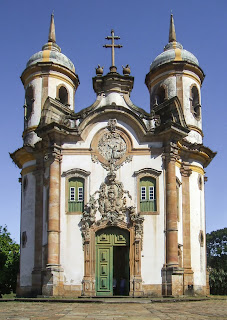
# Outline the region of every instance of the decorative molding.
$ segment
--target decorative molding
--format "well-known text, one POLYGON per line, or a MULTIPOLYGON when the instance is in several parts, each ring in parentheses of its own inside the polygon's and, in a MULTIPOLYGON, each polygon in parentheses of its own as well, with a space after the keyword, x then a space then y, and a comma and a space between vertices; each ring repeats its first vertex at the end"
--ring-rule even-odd
POLYGON ((197 132, 203 137, 204 137, 203 131, 199 128, 193 125, 188 125, 188 127, 189 129, 197 132))
POLYGON ((190 167, 189 163, 183 162, 181 164, 180 172, 182 176, 189 177, 191 175, 192 171, 190 168, 190 167))
POLYGON ((87 171, 83 169, 78 168, 74 168, 63 172, 62 175, 62 177, 66 177, 70 178, 76 176, 76 177, 80 177, 84 178, 89 176, 92 173, 89 171, 87 171))
POLYGON ((179 148, 178 149, 177 143, 171 141, 165 146, 164 150, 164 154, 163 152, 162 158, 167 161, 174 161, 176 162, 179 158, 178 152, 179 148))
POLYGON ((109 226, 114 226, 118 223, 122 222, 128 225, 134 225, 135 237, 142 240, 143 236, 143 224, 144 218, 140 216, 141 215, 135 212, 135 207, 127 205, 128 200, 132 198, 128 191, 123 189, 123 184, 116 180, 116 176, 115 172, 111 171, 107 175, 105 181, 101 185, 98 191, 96 191, 91 197, 90 195, 90 200, 86 206, 84 211, 82 215, 81 224, 81 230, 84 242, 90 241, 90 228, 105 223, 109 226), (96 215, 98 212, 100 216, 100 220, 96 220, 96 215))
POLYGON ((44 162, 51 161, 61 161, 62 159, 61 148, 58 146, 54 144, 54 146, 52 146, 49 150, 49 152, 44 155, 44 162))
POLYGON ((144 168, 142 169, 141 169, 137 171, 134 172, 134 175, 137 176, 151 176, 155 178, 156 178, 163 172, 152 168, 144 168))

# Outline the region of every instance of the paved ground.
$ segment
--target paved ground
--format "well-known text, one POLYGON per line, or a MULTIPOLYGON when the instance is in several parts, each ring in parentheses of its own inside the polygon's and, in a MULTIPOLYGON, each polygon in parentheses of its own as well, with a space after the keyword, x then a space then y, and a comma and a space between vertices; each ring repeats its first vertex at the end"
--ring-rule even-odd
POLYGON ((58 320, 85 319, 94 320, 98 319, 101 320, 105 319, 120 320, 130 319, 135 320, 140 320, 155 319, 153 320, 164 319, 166 320, 171 319, 212 319, 227 320, 227 300, 209 300, 207 301, 179 302, 152 303, 148 301, 144 303, 77 303, 47 302, 18 302, 14 301, 8 302, 0 302, 0 319, 36 320, 44 320, 49 319, 58 320))

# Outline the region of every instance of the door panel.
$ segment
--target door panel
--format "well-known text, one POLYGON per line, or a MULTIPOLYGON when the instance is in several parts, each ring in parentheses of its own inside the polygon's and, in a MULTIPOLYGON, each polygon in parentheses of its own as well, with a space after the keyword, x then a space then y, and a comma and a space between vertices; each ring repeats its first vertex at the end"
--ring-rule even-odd
POLYGON ((98 274, 97 281, 96 280, 97 284, 96 291, 97 289, 97 295, 111 295, 113 294, 112 290, 113 284, 112 286, 113 272, 113 261, 112 263, 113 256, 113 252, 112 254, 113 249, 112 247, 106 248, 99 247, 97 251, 97 265, 96 263, 97 269, 97 276, 98 274))
POLYGON ((98 231, 96 235, 96 292, 97 296, 125 295, 128 295, 129 291, 129 231, 114 227, 113 227, 98 231), (121 291, 120 288, 123 281, 124 283, 124 287, 121 291))

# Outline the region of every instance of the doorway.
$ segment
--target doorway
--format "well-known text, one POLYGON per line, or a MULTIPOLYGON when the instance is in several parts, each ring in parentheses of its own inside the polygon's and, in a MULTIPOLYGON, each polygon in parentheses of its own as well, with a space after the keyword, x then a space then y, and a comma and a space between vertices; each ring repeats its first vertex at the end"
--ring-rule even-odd
POLYGON ((129 231, 115 227, 111 227, 105 229, 99 230, 96 234, 96 295, 99 296, 125 295, 129 295, 129 274, 130 276, 129 267, 129 231))

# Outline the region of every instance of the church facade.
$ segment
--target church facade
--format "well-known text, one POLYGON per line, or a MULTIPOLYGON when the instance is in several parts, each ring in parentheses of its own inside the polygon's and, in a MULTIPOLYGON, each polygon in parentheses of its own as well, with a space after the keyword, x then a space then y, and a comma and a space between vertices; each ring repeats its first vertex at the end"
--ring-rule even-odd
POLYGON ((39 52, 31 57, 21 77, 25 90, 23 146, 10 155, 21 171, 21 255, 17 294, 21 296, 116 296, 120 295, 139 296, 158 296, 205 295, 209 292, 208 276, 206 271, 204 169, 216 154, 203 145, 201 94, 200 89, 205 76, 195 56, 177 43, 173 17, 170 22, 169 41, 164 50, 152 63, 145 80, 150 96, 150 113, 136 106, 130 99, 134 79, 130 74, 130 66, 124 67, 122 75, 117 72, 114 59, 114 49, 121 46, 115 43, 119 38, 111 30, 111 36, 106 38, 112 42, 105 46, 112 48, 112 65, 109 73, 105 74, 99 65, 92 83, 97 99, 92 105, 78 112, 74 113, 74 96, 80 81, 73 64, 63 53, 56 43, 54 20, 52 15, 48 41, 39 52))

